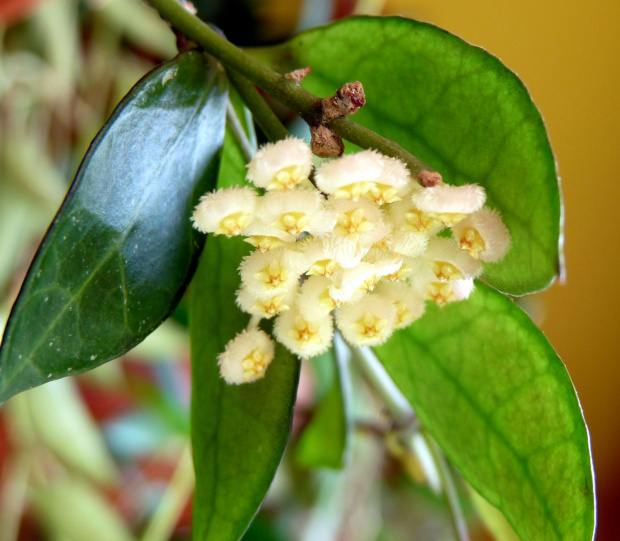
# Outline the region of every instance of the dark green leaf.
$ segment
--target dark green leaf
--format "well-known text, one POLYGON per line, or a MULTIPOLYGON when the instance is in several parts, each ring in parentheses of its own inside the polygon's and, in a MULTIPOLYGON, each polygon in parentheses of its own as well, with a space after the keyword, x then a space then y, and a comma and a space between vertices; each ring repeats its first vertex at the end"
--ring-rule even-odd
POLYGON ((501 510, 523 540, 590 540, 593 534, 594 518, 594 497, 588 435, 578 399, 565 367, 542 333, 514 303, 492 289, 479 284, 470 299, 441 308, 432 305, 425 316, 406 330, 399 331, 376 352, 390 374, 449 458, 478 492, 501 510))
POLYGON ((192 230, 189 218, 197 197, 214 184, 215 160, 223 141, 226 87, 222 71, 198 52, 188 52, 159 67, 140 81, 124 99, 91 145, 64 203, 46 235, 30 268, 9 320, 0 352, 0 402, 21 391, 54 379, 88 370, 122 354, 141 341, 168 316, 180 298, 195 266, 204 239, 192 230))
POLYGON ((307 467, 319 467, 342 468, 344 464, 346 449, 350 437, 349 408, 349 385, 348 369, 345 358, 336 358, 335 349, 331 348, 328 352, 312 360, 317 369, 318 385, 323 391, 313 417, 301 436, 297 446, 296 459, 303 465, 307 467))
POLYGON ((499 210, 514 239, 512 250, 502 262, 488 265, 484 277, 493 286, 506 293, 520 295, 541 289, 550 284, 559 271, 560 259, 559 249, 561 206, 554 158, 541 117, 522 82, 495 57, 434 26, 400 18, 365 18, 350 19, 308 31, 267 53, 283 71, 310 65, 313 71, 304 81, 304 86, 322 96, 332 95, 344 82, 360 80, 364 86, 368 103, 352 119, 401 144, 442 173, 446 181, 453 184, 478 183, 486 187, 489 205, 499 210))
MULTIPOLYGON (((250 523, 266 494, 284 452, 289 436, 299 376, 300 362, 281 346, 277 348, 276 356, 263 380, 238 386, 226 384, 220 377, 216 358, 224 349, 227 342, 247 326, 249 318, 235 306, 235 293, 240 284, 237 269, 242 257, 249 252, 250 246, 241 239, 216 237, 208 240, 191 287, 190 312, 190 333, 192 357, 192 439, 196 477, 193 517, 193 539, 226 541, 239 539, 250 523)), ((232 134, 227 131, 218 186, 223 187, 242 182, 245 174, 244 159, 232 134)))

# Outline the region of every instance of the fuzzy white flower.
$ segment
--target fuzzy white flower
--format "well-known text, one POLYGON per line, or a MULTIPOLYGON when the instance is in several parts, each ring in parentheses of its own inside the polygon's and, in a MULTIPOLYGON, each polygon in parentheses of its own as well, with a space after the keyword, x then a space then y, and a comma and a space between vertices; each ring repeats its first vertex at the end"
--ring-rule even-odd
POLYGON ((381 211, 377 205, 365 199, 357 201, 330 198, 328 202, 329 206, 336 214, 336 225, 333 231, 333 236, 344 236, 357 243, 370 247, 373 243, 377 242, 387 235, 390 230, 383 220, 381 211))
POLYGON ((426 285, 425 298, 431 300, 440 306, 450 303, 467 299, 475 287, 474 280, 470 279, 458 280, 447 282, 430 282, 426 285))
POLYGON ((309 320, 306 316, 301 314, 297 308, 294 308, 279 315, 275 321, 274 330, 277 340, 290 350, 302 358, 309 358, 324 353, 331 345, 333 334, 333 323, 331 315, 324 316, 317 320, 313 321, 309 320))
POLYGON ((423 315, 425 310, 425 303, 423 298, 408 284, 401 282, 385 282, 381 281, 376 287, 375 292, 389 299, 393 302, 396 312, 397 317, 395 327, 397 329, 401 329, 406 327, 423 315))
POLYGON ((293 188, 308 178, 312 168, 312 153, 308 144, 302 140, 292 137, 264 145, 254 156, 248 165, 248 170, 246 178, 256 186, 268 190, 289 189, 293 188))
POLYGON ((504 257, 509 250, 511 238, 508 230, 497 213, 490 209, 484 208, 472 214, 462 221, 452 227, 453 233, 461 248, 482 261, 489 262, 498 261, 504 257))
POLYGON ((265 240, 269 237, 279 240, 282 243, 293 243, 297 240, 297 235, 290 234, 273 224, 268 223, 258 220, 257 217, 242 231, 242 235, 246 236, 252 240, 248 240, 249 243, 258 246, 260 245, 264 248, 260 251, 267 251, 272 248, 276 247, 277 241, 265 240))
POLYGON ((391 250, 397 253, 411 257, 417 257, 425 252, 428 242, 428 237, 426 234, 412 231, 401 231, 396 231, 388 237, 387 242, 388 245, 391 250))
POLYGON ((269 319, 281 312, 288 310, 293 304, 297 290, 293 287, 289 290, 279 293, 277 293, 270 297, 260 299, 253 295, 247 287, 242 287, 237 291, 236 298, 237 304, 242 311, 263 318, 269 319))
POLYGON ((400 200, 408 191, 411 186, 411 177, 408 169, 404 162, 394 158, 389 158, 384 156, 384 167, 378 179, 372 183, 369 189, 364 195, 378 205, 382 205, 400 200))
POLYGON ((416 265, 418 258, 414 258, 406 256, 403 256, 401 265, 395 272, 388 274, 384 276, 384 280, 394 281, 398 281, 405 280, 413 273, 413 269, 416 265))
POLYGON ((385 165, 383 156, 373 150, 368 150, 346 155, 340 158, 324 162, 317 170, 315 176, 317 187, 323 192, 339 198, 357 200, 371 188, 371 183, 379 179, 385 165))
POLYGON ((482 271, 482 267, 481 263, 466 252, 462 250, 450 239, 437 237, 431 240, 423 257, 429 264, 438 281, 448 281, 472 278, 478 276, 482 271))
POLYGON ((301 286, 297 300, 297 304, 300 313, 310 320, 316 320, 324 317, 335 308, 339 306, 340 302, 331 297, 329 289, 332 284, 331 280, 322 276, 310 276, 301 286))
POLYGON ((297 243, 298 249, 303 255, 308 275, 314 275, 326 277, 332 276, 335 272, 341 268, 341 265, 330 257, 327 253, 324 246, 324 239, 317 239, 310 237, 306 237, 297 243))
POLYGON ((289 235, 297 236, 303 232, 307 232, 315 236, 322 236, 332 231, 336 222, 335 212, 326 208, 326 202, 322 195, 315 189, 295 189, 291 190, 270 192, 261 198, 256 212, 258 220, 271 225, 289 235))
POLYGON ((412 195, 412 201, 417 208, 446 225, 450 226, 465 218, 469 214, 480 210, 486 201, 486 193, 482 187, 474 184, 455 186, 444 184, 440 184, 417 191, 412 195))
POLYGON ((230 384, 241 384, 255 381, 264 377, 267 368, 275 356, 275 344, 264 331, 256 329, 254 330, 246 330, 239 334, 227 344, 225 350, 218 358, 221 376, 230 384))
POLYGON ((447 184, 439 184, 439 185, 418 190, 413 193, 412 199, 417 208, 425 212, 444 213, 461 213, 468 214, 479 210, 484 204, 486 200, 486 193, 482 187, 474 184, 455 186, 447 184))
POLYGON ((253 246, 260 252, 265 252, 283 245, 285 241, 284 240, 272 235, 260 235, 256 234, 258 235, 253 235, 246 238, 243 240, 253 246))
POLYGON ((192 215, 193 227, 204 233, 213 233, 217 235, 223 234, 230 237, 240 234, 252 221, 257 203, 258 196, 254 189, 247 187, 237 187, 222 189, 202 196, 192 215))
POLYGON ((322 246, 323 254, 325 259, 319 262, 323 264, 326 262, 333 262, 337 265, 332 268, 332 273, 339 268, 350 268, 358 265, 369 249, 370 245, 366 243, 361 243, 347 236, 337 236, 331 235, 322 239, 322 246))
POLYGON ((397 319, 396 310, 391 300, 379 294, 370 293, 365 295, 358 301, 344 305, 336 312, 336 323, 342 335, 350 344, 358 346, 374 346, 382 344, 392 335, 397 319))
POLYGON ((349 302, 361 297, 365 292, 372 291, 381 278, 392 274, 398 272, 402 265, 402 257, 397 254, 382 251, 377 249, 373 249, 369 253, 366 260, 353 267, 344 269, 335 273, 332 279, 332 284, 329 288, 330 296, 338 302, 349 302))
POLYGON ((367 262, 361 262, 354 267, 339 271, 334 275, 332 284, 329 288, 330 296, 340 302, 348 302, 362 297, 365 292, 372 291, 381 277, 379 268, 374 264, 367 262))
POLYGON ((415 207, 411 196, 416 192, 424 190, 424 188, 419 187, 405 195, 402 200, 391 204, 387 207, 385 216, 386 220, 390 222, 395 230, 420 233, 425 233, 428 235, 433 235, 444 229, 445 225, 440 221, 428 214, 415 207))
POLYGON ((240 271, 242 283, 253 296, 258 299, 268 299, 276 295, 282 295, 297 286, 300 275, 304 272, 303 261, 301 254, 280 247, 266 252, 254 252, 244 258, 240 266, 240 271))

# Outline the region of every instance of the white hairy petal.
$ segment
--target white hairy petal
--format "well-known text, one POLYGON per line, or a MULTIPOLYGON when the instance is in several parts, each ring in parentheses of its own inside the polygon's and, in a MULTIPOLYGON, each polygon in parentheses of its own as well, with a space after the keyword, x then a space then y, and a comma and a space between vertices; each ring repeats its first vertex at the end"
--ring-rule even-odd
POLYGON ((474 184, 470 184, 461 186, 454 186, 446 184, 439 184, 439 185, 422 189, 415 192, 412 196, 412 200, 417 208, 425 212, 442 213, 455 213, 468 214, 479 210, 484 204, 486 200, 486 193, 482 187, 474 184))
POLYGON ((221 375, 228 384, 237 384, 248 383, 264 377, 266 369, 273 359, 275 354, 275 344, 263 330, 245 330, 227 343, 225 351, 217 357, 221 375))

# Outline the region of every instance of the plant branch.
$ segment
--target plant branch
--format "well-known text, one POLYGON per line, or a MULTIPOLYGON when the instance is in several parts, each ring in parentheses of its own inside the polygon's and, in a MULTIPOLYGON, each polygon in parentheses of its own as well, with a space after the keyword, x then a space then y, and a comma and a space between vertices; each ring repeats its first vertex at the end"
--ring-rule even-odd
MULTIPOLYGON (((416 418, 414 411, 409 403, 396 386, 370 348, 363 347, 352 350, 353 357, 358 367, 369 381, 385 403, 392 419, 399 428, 411 426, 416 418)), ((344 342, 338 333, 334 337, 334 342, 339 341, 344 342)))
POLYGON ((290 133, 280 121, 276 115, 253 85, 237 71, 232 69, 228 71, 229 77, 234 86, 245 103, 250 110, 257 124, 269 140, 273 142, 287 137, 290 133))
MULTIPOLYGON (((149 0, 150 4, 178 31, 220 61, 228 70, 236 71, 302 117, 309 125, 315 127, 323 124, 322 99, 309 92, 293 80, 287 78, 246 53, 232 44, 212 28, 186 10, 177 0, 149 0)), ((354 143, 363 148, 373 148, 404 161, 408 166, 412 175, 416 176, 423 172, 433 172, 432 168, 408 152, 398 144, 345 118, 329 121, 329 128, 339 136, 354 143)))

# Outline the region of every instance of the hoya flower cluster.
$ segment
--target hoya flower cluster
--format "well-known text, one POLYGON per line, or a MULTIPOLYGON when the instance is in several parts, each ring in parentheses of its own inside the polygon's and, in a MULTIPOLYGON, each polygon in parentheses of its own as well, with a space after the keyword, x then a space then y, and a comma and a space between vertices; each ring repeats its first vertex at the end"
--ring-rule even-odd
POLYGON ((384 343, 396 329, 404 328, 423 315, 427 299, 441 305, 467 298, 474 287, 473 279, 482 273, 482 262, 497 261, 506 254, 511 238, 497 213, 485 207, 486 193, 477 185, 454 186, 443 184, 425 189, 412 180, 405 163, 369 150, 328 161, 318 167, 311 183, 312 155, 309 146, 301 140, 290 138, 260 148, 248 166, 247 178, 255 187, 226 188, 203 196, 193 215, 194 226, 202 232, 230 236, 242 235, 256 248, 240 265, 241 286, 236 295, 240 309, 254 316, 252 324, 229 343, 219 359, 222 376, 230 383, 250 382, 262 378, 275 353, 273 340, 255 324, 261 318, 275 318, 274 333, 277 340, 298 356, 306 359, 325 352, 331 344, 335 326, 352 346, 374 346, 384 343))

